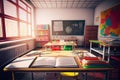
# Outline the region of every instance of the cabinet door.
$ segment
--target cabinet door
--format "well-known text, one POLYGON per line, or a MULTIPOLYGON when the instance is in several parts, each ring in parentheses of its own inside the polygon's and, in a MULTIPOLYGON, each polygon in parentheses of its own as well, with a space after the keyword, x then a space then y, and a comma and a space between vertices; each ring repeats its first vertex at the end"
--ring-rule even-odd
POLYGON ((86 26, 85 30, 84 41, 84 45, 85 47, 89 47, 89 40, 97 40, 98 32, 98 26, 92 26, 88 25, 90 26, 86 26))

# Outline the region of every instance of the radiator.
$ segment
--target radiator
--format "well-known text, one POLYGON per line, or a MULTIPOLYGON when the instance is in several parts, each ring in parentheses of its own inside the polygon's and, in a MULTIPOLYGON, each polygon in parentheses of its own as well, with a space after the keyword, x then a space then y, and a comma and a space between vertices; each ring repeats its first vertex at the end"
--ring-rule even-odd
POLYGON ((3 48, 0 49, 0 67, 4 66, 17 57, 25 53, 26 53, 27 49, 26 47, 26 43, 24 43, 16 45, 3 48))

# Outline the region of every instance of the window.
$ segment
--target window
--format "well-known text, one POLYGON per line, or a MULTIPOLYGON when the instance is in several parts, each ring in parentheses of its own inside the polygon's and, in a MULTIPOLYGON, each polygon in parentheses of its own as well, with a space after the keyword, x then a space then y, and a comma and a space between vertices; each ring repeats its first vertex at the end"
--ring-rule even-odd
POLYGON ((28 26, 28 35, 30 36, 32 33, 31 34, 32 28, 30 24, 28 26))
POLYGON ((4 9, 5 13, 4 11, 5 14, 10 16, 17 17, 17 9, 15 5, 10 2, 6 0, 4 0, 4 9))
POLYGON ((26 11, 25 11, 20 8, 19 9, 19 15, 21 20, 23 20, 27 21, 27 15, 26 11))
POLYGON ((19 0, 18 0, 19 6, 20 6, 26 10, 27 7, 24 3, 19 0))
POLYGON ((6 28, 5 26, 6 30, 6 36, 9 37, 13 37, 14 35, 14 37, 18 36, 18 29, 17 24, 18 26, 17 21, 12 20, 8 19, 5 19, 5 24, 6 28), (13 33, 13 31, 14 31, 14 32, 13 33))
POLYGON ((14 3, 18 2, 15 0, 10 0, 13 1, 14 3))
POLYGON ((29 13, 28 15, 28 21, 30 24, 31 21, 31 17, 29 13))
POLYGON ((23 1, 21 0, 0 0, 0 40, 2 40, 2 41, 6 39, 8 40, 17 38, 18 40, 18 38, 27 37, 31 37, 32 35, 32 29, 33 31, 31 22, 32 21, 31 18, 32 20, 31 16, 32 14, 31 10, 32 11, 30 6, 25 3, 24 4, 24 0, 23 1))
POLYGON ((31 10, 28 6, 28 12, 31 12, 31 10))
POLYGON ((27 24, 26 23, 20 22, 20 36, 27 36, 27 30, 28 32, 27 24))

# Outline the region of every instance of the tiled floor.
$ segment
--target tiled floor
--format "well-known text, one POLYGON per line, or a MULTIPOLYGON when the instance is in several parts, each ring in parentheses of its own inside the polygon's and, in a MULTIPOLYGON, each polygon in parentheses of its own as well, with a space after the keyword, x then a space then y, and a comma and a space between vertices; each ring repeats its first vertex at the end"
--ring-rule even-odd
MULTIPOLYGON (((15 80, 61 80, 59 79, 60 75, 59 72, 55 72, 58 74, 56 76, 54 72, 32 72, 34 73, 28 72, 30 73, 26 72, 25 73, 21 72, 23 73, 20 72, 18 73, 16 73, 15 80), (32 76, 33 74, 33 78, 32 76)), ((104 80, 104 73, 94 72, 89 72, 87 78, 87 80, 104 80)), ((118 77, 118 75, 115 76, 113 73, 112 76, 111 74, 109 80, 120 80, 118 77)), ((84 78, 83 73, 79 73, 78 80, 84 80, 84 79, 83 76, 84 78)), ((70 77, 64 77, 66 76, 62 77, 62 80, 74 80, 74 79, 70 77)))

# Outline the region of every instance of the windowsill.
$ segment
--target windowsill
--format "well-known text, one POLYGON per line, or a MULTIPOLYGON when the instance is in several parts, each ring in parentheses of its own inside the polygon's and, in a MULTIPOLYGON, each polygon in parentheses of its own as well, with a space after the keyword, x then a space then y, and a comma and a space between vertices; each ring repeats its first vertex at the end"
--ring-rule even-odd
POLYGON ((35 39, 34 37, 28 37, 24 38, 20 38, 12 39, 0 40, 0 45, 5 44, 17 42, 26 40, 35 39))

